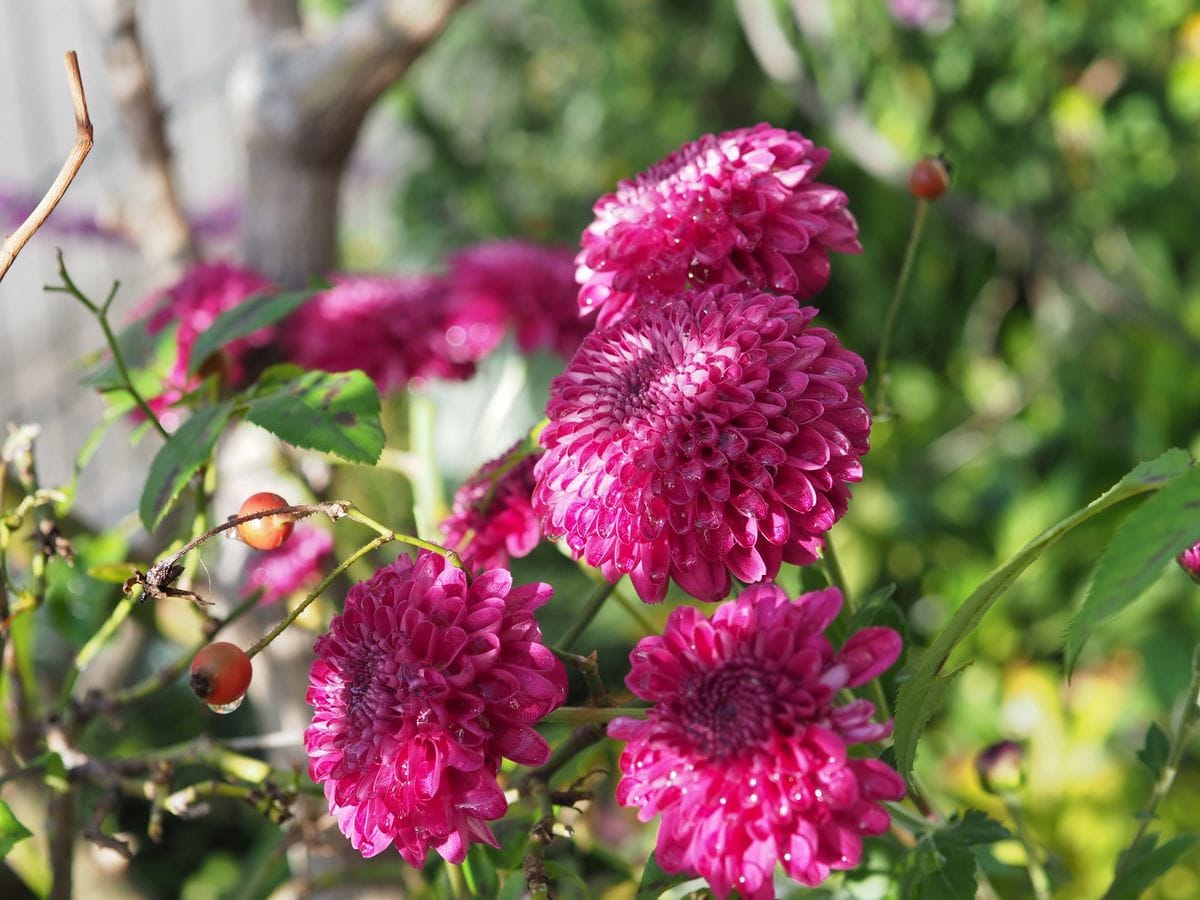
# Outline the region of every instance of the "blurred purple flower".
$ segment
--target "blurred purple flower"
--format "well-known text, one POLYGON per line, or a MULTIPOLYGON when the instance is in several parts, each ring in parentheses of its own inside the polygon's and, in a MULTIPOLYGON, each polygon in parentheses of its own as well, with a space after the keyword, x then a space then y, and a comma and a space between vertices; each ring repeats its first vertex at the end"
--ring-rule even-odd
POLYGON ((311 587, 320 580, 322 560, 333 550, 333 537, 326 531, 302 522, 297 524, 290 538, 278 549, 254 554, 250 557, 242 593, 247 597, 256 589, 263 588, 262 604, 273 603, 303 589, 311 587))

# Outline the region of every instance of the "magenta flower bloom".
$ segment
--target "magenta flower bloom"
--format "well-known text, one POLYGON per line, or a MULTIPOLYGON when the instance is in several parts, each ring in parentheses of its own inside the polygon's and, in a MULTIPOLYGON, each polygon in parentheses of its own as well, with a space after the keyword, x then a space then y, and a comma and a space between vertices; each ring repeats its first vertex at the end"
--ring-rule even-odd
POLYGON ((303 367, 333 372, 361 369, 375 381, 381 392, 401 389, 429 378, 466 379, 474 373, 474 362, 495 346, 502 334, 502 324, 490 311, 447 302, 445 280, 431 276, 364 276, 334 275, 331 288, 313 297, 288 320, 284 344, 289 359, 303 367))
POLYGON ((1200 583, 1200 540, 1182 553, 1178 558, 1179 565, 1194 579, 1200 583))
POLYGON ((523 450, 523 442, 519 442, 502 455, 487 463, 461 486, 455 495, 451 513, 440 525, 449 546, 455 550, 466 565, 476 570, 506 567, 510 558, 521 558, 529 554, 540 541, 542 536, 539 517, 532 507, 532 494, 534 486, 534 466, 538 455, 523 450))
POLYGON ((933 32, 943 31, 952 23, 954 11, 950 0, 888 0, 888 5, 891 16, 901 26, 909 29, 933 32))
POLYGON ((570 358, 594 323, 583 320, 577 304, 577 287, 574 281, 574 250, 566 248, 545 247, 520 241, 496 241, 477 245, 461 252, 450 260, 450 293, 457 301, 488 305, 515 328, 517 347, 526 352, 545 348, 570 358))
POLYGON ((301 522, 297 524, 291 537, 277 549, 251 555, 242 594, 248 596, 259 588, 264 589, 261 603, 273 603, 292 594, 315 585, 320 580, 322 560, 333 550, 333 539, 329 532, 301 522))
POLYGON ((891 722, 873 723, 874 707, 867 699, 836 706, 837 692, 869 682, 893 664, 901 650, 901 637, 891 629, 875 627, 858 631, 837 653, 823 633, 841 608, 842 597, 836 587, 803 595, 793 603, 774 584, 751 587, 706 618, 692 606, 671 613, 663 635, 644 638, 633 651, 627 685, 637 696, 654 704, 646 720, 616 719, 607 727, 609 736, 629 742, 620 757, 619 803, 636 808, 641 822, 662 815, 655 856, 664 871, 694 873, 706 878, 719 899, 736 889, 745 900, 773 899, 772 873, 777 862, 790 877, 810 886, 820 884, 833 870, 854 868, 861 860, 862 836, 884 833, 890 820, 879 801, 901 799, 906 784, 889 766, 872 758, 849 758, 846 745, 880 740, 891 733, 891 722))
POLYGON ((730 592, 731 574, 747 584, 775 577, 782 561, 806 565, 819 557, 823 534, 844 514, 850 495, 846 482, 862 480, 861 457, 869 448, 870 415, 860 392, 867 373, 862 358, 842 347, 832 332, 811 325, 816 309, 799 307, 794 298, 718 286, 640 308, 634 315, 589 336, 563 374, 553 381, 541 443, 547 452, 537 463, 534 503, 549 537, 566 536, 567 547, 614 582, 627 572, 644 602, 662 601, 670 579, 699 600, 719 600, 730 592))
POLYGON ((420 868, 431 846, 448 862, 461 863, 472 841, 499 846, 487 822, 502 817, 508 807, 496 777, 503 757, 525 766, 546 762, 550 748, 531 726, 565 700, 567 677, 559 660, 545 647, 533 611, 550 599, 551 587, 538 583, 513 588, 510 572, 496 568, 468 582, 466 573, 432 552, 422 551, 414 564, 406 555, 350 589, 343 612, 333 620, 328 633, 317 640, 307 699, 314 708, 313 722, 304 732, 311 778, 323 785, 330 811, 353 847, 369 858, 393 844, 408 863, 420 868))
MULTIPOLYGON (((165 391, 147 401, 157 414, 173 405, 201 384, 200 374, 189 374, 191 350, 199 334, 209 328, 219 316, 254 295, 272 290, 270 282, 256 272, 224 263, 195 265, 175 284, 152 295, 141 304, 138 315, 149 313, 146 328, 150 334, 157 334, 172 323, 177 323, 175 360, 165 379, 165 391)), ((274 337, 274 328, 264 328, 227 344, 222 358, 223 374, 231 384, 239 384, 244 375, 242 358, 248 351, 269 345, 274 337)))
POLYGON ((748 283, 754 287, 811 299, 830 280, 829 252, 861 253, 855 220, 848 210, 846 194, 815 180, 830 154, 799 134, 764 125, 701 137, 597 201, 594 221, 584 232, 576 269, 581 310, 599 309, 599 325, 609 324, 626 315, 635 296, 674 295, 690 286, 748 283))

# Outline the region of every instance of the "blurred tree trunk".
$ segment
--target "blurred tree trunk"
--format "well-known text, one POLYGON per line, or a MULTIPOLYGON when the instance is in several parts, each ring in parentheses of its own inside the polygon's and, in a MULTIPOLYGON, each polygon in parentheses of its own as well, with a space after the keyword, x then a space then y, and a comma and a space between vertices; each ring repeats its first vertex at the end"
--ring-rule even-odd
POLYGON ((327 274, 337 263, 338 200, 343 173, 365 117, 378 98, 407 71, 409 66, 443 29, 453 11, 466 0, 361 0, 347 11, 330 34, 311 39, 304 35, 296 0, 246 0, 256 30, 251 49, 239 63, 231 83, 233 105, 249 160, 243 223, 243 260, 287 287, 302 286, 311 276, 327 274))

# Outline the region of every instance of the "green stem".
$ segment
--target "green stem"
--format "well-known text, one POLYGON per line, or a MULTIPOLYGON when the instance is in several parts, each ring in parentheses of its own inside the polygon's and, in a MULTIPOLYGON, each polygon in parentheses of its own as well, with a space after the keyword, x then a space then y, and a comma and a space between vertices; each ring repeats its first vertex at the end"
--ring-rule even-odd
POLYGON ((578 639, 595 617, 606 600, 613 592, 615 584, 606 581, 598 585, 579 613, 576 619, 555 643, 554 647, 567 652, 574 642, 578 639))
POLYGON ((437 523, 444 517, 445 509, 441 476, 437 463, 434 443, 435 407, 431 398, 423 393, 414 391, 409 393, 409 438, 413 454, 419 461, 421 476, 411 481, 414 498, 414 517, 418 533, 428 535, 437 533, 437 523))
POLYGON ((390 531, 379 535, 374 539, 361 547, 343 561, 332 571, 284 618, 246 651, 248 657, 253 657, 264 649, 301 615, 308 606, 317 599, 333 581, 356 561, 388 543, 401 538, 390 531))
POLYGON ((1156 816, 1158 808, 1172 787, 1189 740, 1200 718, 1200 646, 1193 652, 1192 675, 1185 703, 1171 738, 1171 746, 1167 761, 1158 777, 1146 806, 1138 815, 1140 825, 1131 843, 1118 860, 1115 874, 1119 875, 1128 865, 1132 858, 1132 851, 1143 839, 1151 823, 1156 816))
POLYGON ((120 283, 115 280, 104 303, 98 306, 80 290, 67 271, 61 249, 57 253, 58 270, 63 283, 61 286, 48 286, 44 289, 51 292, 67 293, 75 297, 91 312, 103 331, 115 364, 123 382, 123 389, 127 391, 144 414, 164 439, 170 437, 157 416, 134 386, 117 339, 108 320, 108 311, 119 287, 120 283))
POLYGON ((929 202, 918 197, 914 219, 900 270, 886 316, 879 351, 874 368, 875 382, 875 399, 874 404, 875 416, 885 413, 885 395, 888 379, 889 357, 895 323, 910 276, 923 229, 929 202))
POLYGON ((541 721, 549 723, 577 725, 592 723, 606 723, 621 717, 636 719, 646 719, 648 711, 645 707, 612 707, 606 708, 584 707, 561 707, 546 715, 541 721))
POLYGON ((60 695, 60 704, 65 707, 68 703, 78 676, 82 673, 130 615, 142 593, 141 587, 136 587, 118 601, 108 618, 77 653, 66 674, 60 695))
POLYGON ((1051 894, 1049 878, 1045 869, 1039 860, 1037 848, 1028 830, 1017 799, 1008 793, 1002 797, 1007 810, 1014 824, 1017 836, 1025 851, 1026 859, 1026 866, 1037 900, 1050 900, 1051 894))
POLYGON ((644 613, 645 604, 631 599, 620 590, 616 590, 613 595, 614 599, 639 627, 644 635, 658 634, 659 629, 644 613))
POLYGON ((400 533, 396 533, 351 505, 345 504, 345 517, 370 527, 383 537, 433 552, 444 557, 454 566, 461 569, 465 568, 458 555, 455 551, 438 544, 413 536, 400 533))
POLYGON ((840 590, 844 599, 843 609, 849 614, 853 614, 854 606, 844 573, 835 550, 831 533, 825 533, 822 559, 825 564, 826 572, 832 584, 840 590))

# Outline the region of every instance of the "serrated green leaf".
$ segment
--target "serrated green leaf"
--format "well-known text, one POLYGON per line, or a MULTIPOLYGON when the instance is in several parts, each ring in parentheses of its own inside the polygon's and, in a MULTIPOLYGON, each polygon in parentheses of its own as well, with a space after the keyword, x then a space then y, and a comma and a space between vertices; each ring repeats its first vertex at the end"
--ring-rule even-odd
POLYGON ((1174 479, 1163 489, 1148 499, 1128 516, 1098 561, 1083 604, 1072 620, 1067 635, 1065 666, 1068 676, 1076 664, 1080 650, 1094 627, 1136 601, 1162 574, 1166 566, 1200 537, 1200 467, 1193 467, 1174 479))
POLYGON ((1191 457, 1184 450, 1172 449, 1153 460, 1139 464, 1111 488, 1090 504, 1040 534, 997 569, 967 598, 921 656, 912 674, 902 686, 898 694, 895 719, 894 742, 897 752, 898 771, 905 777, 911 772, 920 735, 939 703, 945 688, 935 691, 935 684, 955 647, 974 630, 988 610, 1021 573, 1073 528, 1128 498, 1159 489, 1188 471, 1191 457))
POLYGON ((969 810, 962 816, 953 818, 944 826, 923 836, 914 850, 904 882, 904 896, 918 897, 922 900, 958 900, 975 895, 977 862, 973 847, 994 843, 1011 837, 1008 830, 979 810, 969 810))
POLYGON ((669 874, 662 870, 652 852, 648 859, 634 900, 655 900, 670 888, 688 881, 695 880, 696 876, 690 873, 669 874))
POLYGON ((4 858, 15 844, 33 835, 15 816, 8 805, 0 799, 0 859, 4 858))
POLYGON ((989 817, 981 810, 969 809, 960 817, 956 814, 937 834, 950 834, 955 839, 971 846, 986 845, 1010 838, 1011 834, 1005 826, 989 817))
POLYGON ((848 634, 852 634, 864 628, 879 624, 881 624, 880 619, 896 591, 896 585, 892 583, 872 592, 867 598, 854 612, 847 629, 848 634))
POLYGON ((374 464, 381 454, 385 440, 380 414, 380 401, 375 385, 367 375, 357 370, 339 373, 313 371, 300 373, 293 365, 271 368, 264 376, 259 389, 249 401, 246 418, 292 445, 334 454, 352 462, 374 464))
POLYGON ((1170 741, 1164 730, 1156 723, 1151 723, 1147 731, 1143 747, 1137 754, 1138 759, 1145 765, 1156 779, 1160 776, 1168 759, 1170 750, 1170 741))
POLYGON ((316 292, 310 289, 274 295, 268 294, 253 295, 219 316, 209 328, 199 334, 191 349, 189 361, 189 373, 195 373, 212 354, 232 341, 279 322, 306 302, 316 292))
POLYGON ((159 525, 193 475, 209 460, 213 449, 232 413, 232 407, 228 402, 199 408, 166 442, 153 460, 139 504, 139 512, 145 528, 151 532, 159 525))
POLYGON ((1157 847, 1157 835, 1147 834, 1121 857, 1120 867, 1102 900, 1136 900, 1160 877, 1176 864, 1179 860, 1196 842, 1197 836, 1193 834, 1181 835, 1157 847))

